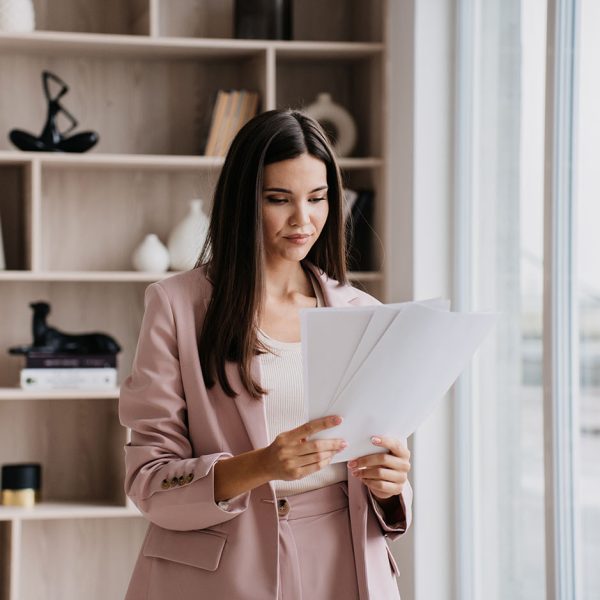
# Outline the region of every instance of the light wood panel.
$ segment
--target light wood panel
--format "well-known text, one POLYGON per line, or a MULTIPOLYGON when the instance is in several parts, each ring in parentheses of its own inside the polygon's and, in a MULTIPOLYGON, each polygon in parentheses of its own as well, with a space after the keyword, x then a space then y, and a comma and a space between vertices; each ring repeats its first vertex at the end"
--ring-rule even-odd
POLYGON ((58 2, 54 0, 34 0, 34 4, 36 19, 36 30, 101 33, 106 34, 130 34, 149 35, 149 5, 148 0, 104 0, 100 3, 96 0, 62 0, 58 2))
POLYGON ((49 170, 44 172, 44 196, 42 202, 42 270, 99 271, 103 270, 126 271, 132 270, 131 255, 148 233, 156 233, 165 246, 172 228, 188 213, 190 199, 204 198, 204 211, 210 211, 212 192, 218 176, 217 171, 207 170, 191 173, 118 171, 110 172, 80 170, 73 172, 62 170, 49 170), (85 197, 80 193, 86 189, 85 197))
POLYGON ((35 462, 42 464, 42 500, 64 502, 93 502, 97 504, 126 506, 122 484, 123 478, 123 447, 125 443, 125 432, 119 424, 116 400, 53 400, 23 402, 17 401, 0 401, 0 453, 3 463, 35 462))
POLYGON ((19 578, 20 592, 19 600, 53 600, 101 598, 105 600, 119 600, 124 597, 130 573, 132 572, 136 556, 148 527, 147 522, 139 518, 127 519, 80 519, 36 521, 23 521, 19 578))

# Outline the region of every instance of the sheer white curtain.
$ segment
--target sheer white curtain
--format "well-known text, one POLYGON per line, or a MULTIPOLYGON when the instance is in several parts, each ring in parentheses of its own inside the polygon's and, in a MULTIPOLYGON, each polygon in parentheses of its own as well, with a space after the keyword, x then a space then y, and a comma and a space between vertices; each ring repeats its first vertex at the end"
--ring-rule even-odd
POLYGON ((575 185, 576 217, 575 241, 577 262, 577 292, 579 312, 580 397, 579 494, 581 521, 582 592, 584 600, 600 599, 600 2, 596 0, 580 0, 577 63, 578 68, 576 114, 577 120, 575 185))
POLYGON ((470 202, 469 226, 462 226, 460 244, 469 236, 469 305, 474 310, 494 310, 503 314, 493 336, 480 351, 472 369, 468 397, 463 399, 470 407, 473 491, 471 523, 475 530, 474 541, 472 600, 540 600, 545 598, 542 357, 544 154, 544 129, 546 0, 473 0, 470 17, 473 30, 471 61, 473 73, 471 90, 460 90, 458 94, 471 94, 471 110, 467 116, 471 123, 470 198, 457 198, 457 202, 470 202))

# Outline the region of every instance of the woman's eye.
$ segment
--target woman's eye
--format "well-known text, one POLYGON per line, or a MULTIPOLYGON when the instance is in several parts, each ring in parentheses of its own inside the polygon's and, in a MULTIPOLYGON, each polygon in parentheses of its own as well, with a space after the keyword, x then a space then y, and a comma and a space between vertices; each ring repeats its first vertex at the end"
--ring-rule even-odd
POLYGON ((315 201, 319 202, 317 201, 322 201, 328 199, 325 197, 320 197, 318 198, 312 198, 311 200, 315 201))
POLYGON ((281 198, 269 197, 267 198, 269 202, 277 203, 280 202, 285 202, 286 200, 285 198, 281 198))

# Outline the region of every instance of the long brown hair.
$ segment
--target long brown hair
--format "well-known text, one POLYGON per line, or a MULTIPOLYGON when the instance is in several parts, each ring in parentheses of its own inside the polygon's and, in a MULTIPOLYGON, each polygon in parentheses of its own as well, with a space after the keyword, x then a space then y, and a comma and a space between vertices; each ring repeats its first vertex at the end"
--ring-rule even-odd
POLYGON ((262 307, 264 284, 264 254, 262 220, 263 174, 265 165, 294 158, 306 153, 322 161, 326 165, 329 210, 327 219, 319 237, 305 258, 342 284, 347 284, 346 265, 347 253, 343 212, 343 186, 339 167, 326 134, 317 121, 301 112, 288 109, 267 111, 256 116, 243 126, 234 139, 229 149, 215 189, 207 236, 194 269, 207 264, 207 277, 214 287, 201 330, 198 347, 205 385, 210 389, 215 383, 215 373, 224 392, 231 397, 237 396, 227 378, 224 362, 228 360, 237 363, 242 383, 254 399, 267 392, 252 378, 250 368, 253 356, 267 350, 257 338, 257 317, 262 307))

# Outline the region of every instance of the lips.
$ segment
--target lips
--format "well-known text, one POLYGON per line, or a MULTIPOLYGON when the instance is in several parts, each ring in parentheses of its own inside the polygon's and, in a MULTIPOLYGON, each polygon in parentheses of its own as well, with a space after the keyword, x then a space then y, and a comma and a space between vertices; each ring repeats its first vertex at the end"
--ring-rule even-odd
POLYGON ((310 237, 308 234, 304 234, 306 235, 302 235, 284 236, 288 239, 304 239, 310 237))

